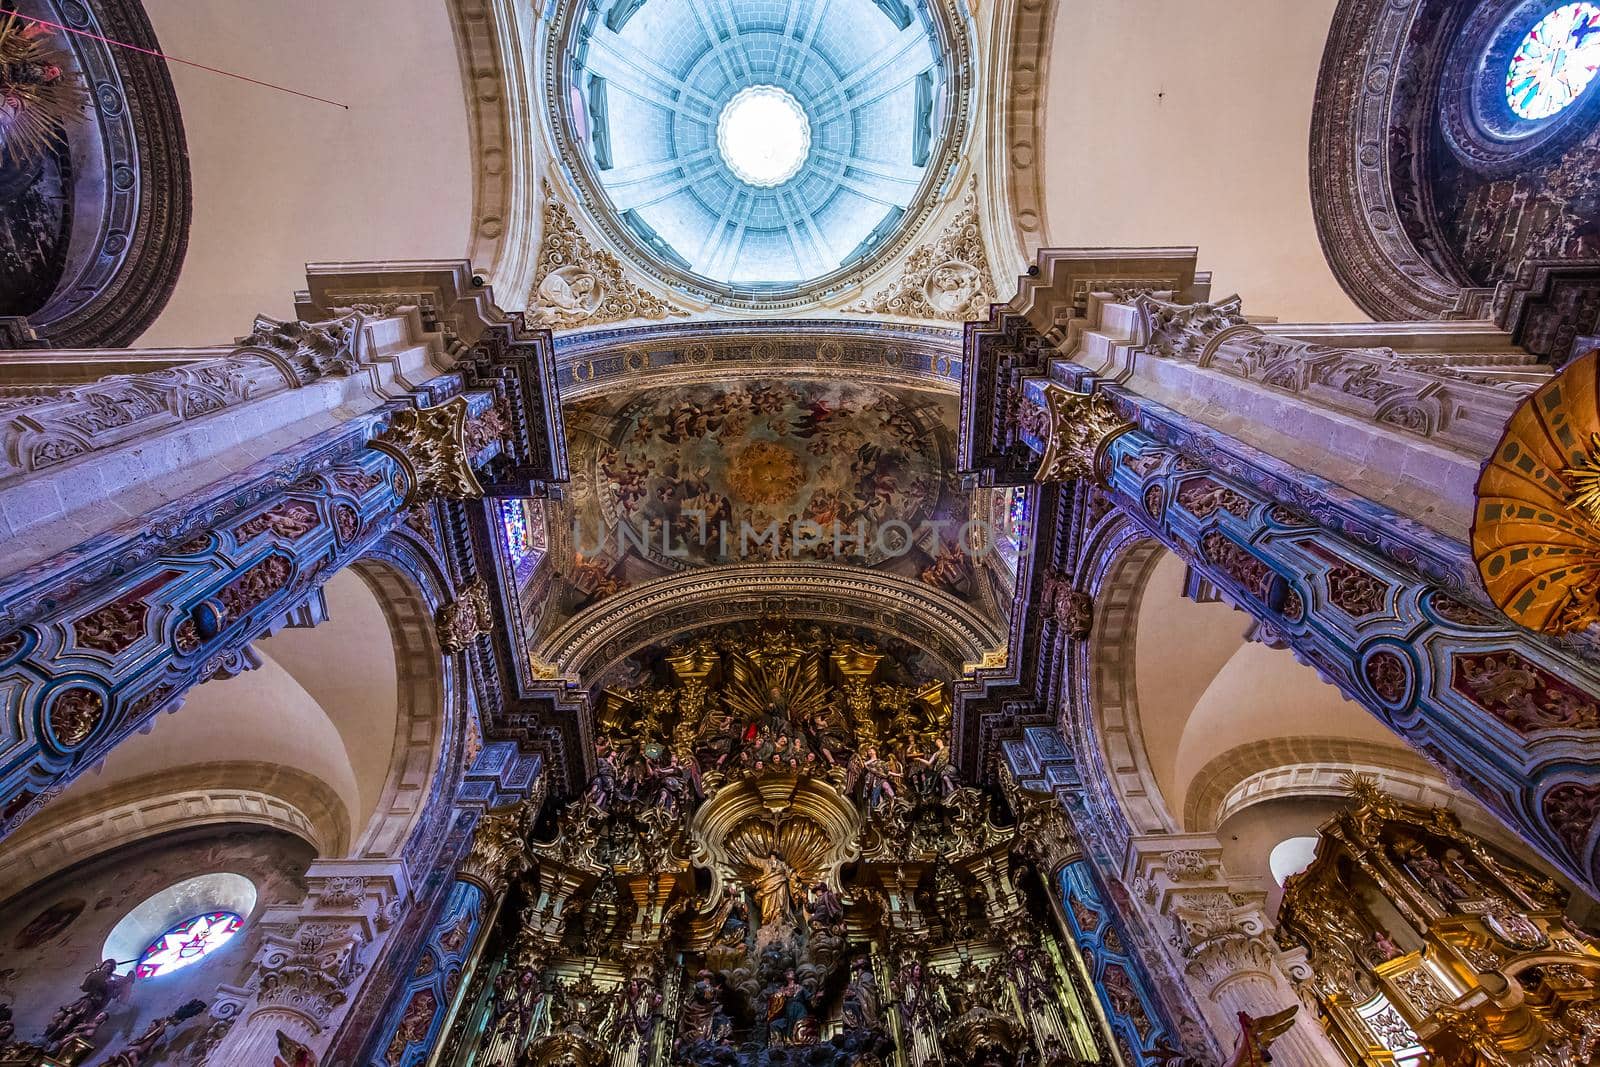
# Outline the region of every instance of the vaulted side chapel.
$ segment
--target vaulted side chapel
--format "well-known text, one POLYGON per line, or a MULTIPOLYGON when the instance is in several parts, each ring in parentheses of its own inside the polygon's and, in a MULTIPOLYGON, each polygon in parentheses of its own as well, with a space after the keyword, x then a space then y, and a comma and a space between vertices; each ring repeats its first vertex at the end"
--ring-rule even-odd
POLYGON ((1600 1053, 1600 0, 0 0, 0 1067, 1424 1067, 1585 1067, 1600 1053))

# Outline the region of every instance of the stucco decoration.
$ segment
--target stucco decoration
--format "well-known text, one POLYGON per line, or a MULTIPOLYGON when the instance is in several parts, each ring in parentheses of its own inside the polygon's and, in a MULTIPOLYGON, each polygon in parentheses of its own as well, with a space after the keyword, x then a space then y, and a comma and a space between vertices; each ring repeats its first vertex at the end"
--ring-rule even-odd
POLYGON ((1481 0, 1473 4, 1426 0, 1400 8, 1383 0, 1343 0, 1336 13, 1323 60, 1313 114, 1311 175, 1314 213, 1325 254, 1344 288, 1364 311, 1381 320, 1494 317, 1524 347, 1558 365, 1571 358, 1575 339, 1600 329, 1600 231, 1594 224, 1600 189, 1600 93, 1590 92, 1560 114, 1534 121, 1512 114, 1504 91, 1506 63, 1518 40, 1550 6, 1537 0, 1481 0))
POLYGON ((176 95, 165 63, 133 49, 115 48, 97 36, 156 51, 160 48, 140 0, 30 0, 16 7, 18 13, 61 25, 78 32, 49 31, 42 38, 64 61, 63 79, 83 87, 81 111, 65 123, 64 141, 39 156, 0 158, 0 248, 8 249, 0 258, 0 347, 47 345, 66 347, 122 346, 131 342, 157 317, 172 292, 184 258, 191 212, 188 160, 176 95))
POLYGON ((959 210, 936 238, 915 248, 902 263, 900 276, 893 284, 846 308, 848 312, 863 314, 881 314, 960 321, 987 318, 988 305, 994 300, 996 290, 979 221, 975 186, 965 197, 959 210))
POLYGON ((543 234, 533 288, 528 301, 528 316, 533 322, 555 329, 595 326, 630 320, 655 320, 686 315, 686 311, 628 280, 619 260, 609 252, 596 249, 583 234, 566 206, 547 189, 543 210, 543 234))

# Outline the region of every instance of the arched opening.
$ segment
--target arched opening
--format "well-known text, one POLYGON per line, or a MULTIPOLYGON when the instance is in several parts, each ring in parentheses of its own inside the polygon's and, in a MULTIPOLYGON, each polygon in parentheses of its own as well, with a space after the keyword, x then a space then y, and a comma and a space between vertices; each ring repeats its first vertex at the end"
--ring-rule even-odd
POLYGON ((323 857, 396 855, 424 805, 444 721, 442 662, 427 603, 411 580, 389 563, 365 562, 335 574, 322 588, 327 618, 314 627, 282 629, 252 646, 259 667, 195 687, 181 706, 118 745, 97 768, 82 775, 14 835, 0 864, 0 894, 9 893, 117 844, 197 826, 243 822, 282 830, 308 840, 323 857))

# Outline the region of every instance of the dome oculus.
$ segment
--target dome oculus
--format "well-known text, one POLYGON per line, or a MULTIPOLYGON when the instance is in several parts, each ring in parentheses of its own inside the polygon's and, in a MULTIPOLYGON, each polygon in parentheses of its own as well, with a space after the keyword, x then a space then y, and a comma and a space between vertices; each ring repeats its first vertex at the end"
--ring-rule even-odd
POLYGON ((1513 112, 1522 119, 1535 121, 1550 118, 1574 103, 1600 71, 1600 4, 1579 2, 1566 4, 1548 12, 1527 33, 1509 61, 1506 79, 1506 98, 1513 112))
POLYGON ((787 182, 799 172, 810 149, 810 123, 801 107, 789 93, 772 86, 752 86, 739 91, 724 108, 718 120, 717 143, 722 158, 739 179, 751 186, 769 188, 787 182))
POLYGON ((856 276, 878 257, 898 251, 933 205, 933 193, 958 162, 955 149, 967 125, 967 66, 954 58, 969 52, 968 27, 947 0, 691 0, 557 0, 544 59, 557 78, 546 95, 558 152, 594 222, 648 274, 726 307, 797 307, 856 276))

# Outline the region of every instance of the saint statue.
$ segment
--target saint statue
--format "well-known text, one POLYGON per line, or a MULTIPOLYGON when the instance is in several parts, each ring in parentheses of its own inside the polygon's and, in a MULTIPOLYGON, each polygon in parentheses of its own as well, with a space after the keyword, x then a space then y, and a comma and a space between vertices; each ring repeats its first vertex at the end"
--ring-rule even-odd
POLYGON ((755 891, 759 912, 759 921, 764 925, 794 926, 799 917, 799 901, 804 899, 805 893, 803 882, 797 873, 778 853, 774 847, 766 856, 751 859, 757 871, 751 888, 755 891))

